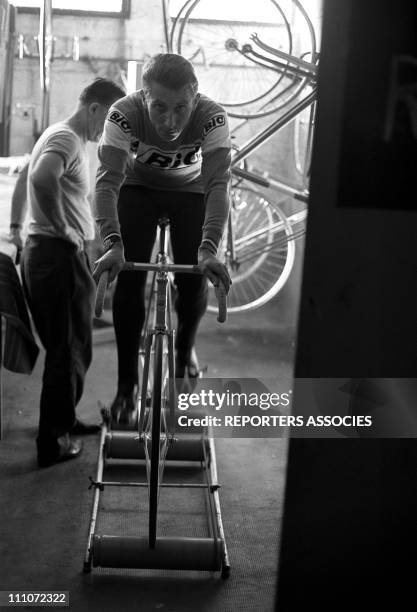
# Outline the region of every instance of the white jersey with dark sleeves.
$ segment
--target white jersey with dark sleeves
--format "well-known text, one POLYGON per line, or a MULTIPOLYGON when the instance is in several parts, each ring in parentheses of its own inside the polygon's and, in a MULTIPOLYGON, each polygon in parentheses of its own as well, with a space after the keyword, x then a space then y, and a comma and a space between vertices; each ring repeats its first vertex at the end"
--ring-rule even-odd
POLYGON ((143 93, 139 91, 118 100, 109 110, 99 147, 100 165, 97 172, 95 199, 95 217, 103 240, 112 235, 120 235, 120 226, 117 211, 117 200, 121 184, 143 186, 153 189, 172 191, 188 191, 204 193, 206 207, 205 220, 203 226, 203 240, 217 248, 226 224, 230 206, 229 191, 231 172, 231 149, 227 115, 222 107, 205 96, 199 93, 196 105, 183 132, 174 142, 166 142, 160 138, 151 124, 143 93))
MULTIPOLYGON (((186 127, 178 139, 172 142, 163 141, 152 126, 142 91, 138 91, 119 100, 110 109, 106 120, 99 153, 102 164, 125 175, 125 184, 135 184, 157 189, 205 192, 205 182, 202 176, 205 156, 216 149, 225 149, 230 151, 230 139, 226 112, 222 107, 202 94, 198 94, 198 101, 186 127)), ((226 176, 229 161, 225 155, 225 169, 216 165, 215 172, 227 182, 226 176)))

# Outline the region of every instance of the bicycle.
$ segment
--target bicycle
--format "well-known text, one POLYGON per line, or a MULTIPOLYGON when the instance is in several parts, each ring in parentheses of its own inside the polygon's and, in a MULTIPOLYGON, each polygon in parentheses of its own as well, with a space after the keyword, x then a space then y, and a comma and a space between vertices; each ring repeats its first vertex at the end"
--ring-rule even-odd
MULTIPOLYGON (((133 452, 140 453, 140 446, 146 463, 147 481, 149 500, 149 516, 147 546, 151 552, 158 548, 157 525, 159 493, 162 482, 165 462, 172 447, 176 453, 175 447, 178 441, 175 435, 175 424, 177 400, 174 351, 174 332, 172 321, 171 275, 177 272, 184 273, 203 274, 198 265, 178 265, 170 263, 168 252, 168 232, 169 221, 165 218, 159 220, 159 247, 156 263, 125 262, 124 271, 153 271, 153 277, 148 305, 147 322, 152 319, 151 313, 153 304, 153 324, 148 327, 144 335, 141 389, 138 400, 137 432, 123 432, 124 439, 132 444, 132 433, 136 441, 133 452)), ((213 497, 212 526, 217 553, 215 565, 221 564, 222 574, 225 578, 230 568, 224 540, 217 489, 215 465, 215 454, 213 441, 209 440, 203 447, 203 455, 198 455, 198 460, 205 463, 207 471, 214 468, 212 476, 207 478, 206 489, 213 497)), ((106 483, 102 482, 103 467, 99 466, 97 478, 93 483, 96 488, 97 498, 94 502, 85 564, 85 568, 88 572, 95 552, 102 560, 109 551, 103 553, 107 540, 98 540, 94 533, 99 491, 106 483)), ((107 287, 108 274, 104 273, 98 282, 95 315, 101 315, 107 287)), ((220 286, 217 290, 219 308, 218 313, 219 322, 226 321, 226 294, 220 286)), ((141 547, 141 552, 150 563, 155 563, 154 557, 145 555, 143 541, 134 544, 141 547)), ((172 543, 163 541, 162 548, 172 547, 172 543)), ((110 557, 115 554, 113 544, 110 542, 110 557)), ((116 446, 121 443, 116 436, 116 446)), ((107 415, 106 427, 110 421, 107 415)), ((191 558, 196 561, 191 550, 191 558)), ((101 444, 104 452, 105 442, 101 444)))

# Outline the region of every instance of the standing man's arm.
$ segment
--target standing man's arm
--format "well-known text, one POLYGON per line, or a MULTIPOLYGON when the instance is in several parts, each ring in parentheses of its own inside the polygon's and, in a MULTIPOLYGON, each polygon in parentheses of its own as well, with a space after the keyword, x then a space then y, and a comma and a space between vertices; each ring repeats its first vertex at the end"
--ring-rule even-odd
POLYGON ((61 153, 50 150, 42 154, 31 169, 30 180, 31 187, 36 195, 36 199, 41 210, 55 231, 57 235, 73 243, 81 250, 83 247, 83 240, 74 229, 67 225, 62 199, 62 191, 60 183, 60 178, 65 174, 65 162, 61 153))
POLYGON ((20 172, 18 176, 12 196, 11 205, 10 228, 10 235, 12 243, 17 247, 18 252, 23 248, 22 231, 23 226, 27 211, 27 182, 29 163, 28 161, 20 172))
POLYGON ((98 169, 95 194, 95 217, 105 250, 104 254, 96 263, 93 274, 94 278, 98 280, 102 273, 108 269, 110 283, 121 270, 125 262, 123 246, 117 210, 117 205, 120 188, 124 180, 130 151, 131 128, 126 118, 119 110, 112 107, 109 112, 105 122, 103 133, 99 147, 99 152, 100 165, 98 169))

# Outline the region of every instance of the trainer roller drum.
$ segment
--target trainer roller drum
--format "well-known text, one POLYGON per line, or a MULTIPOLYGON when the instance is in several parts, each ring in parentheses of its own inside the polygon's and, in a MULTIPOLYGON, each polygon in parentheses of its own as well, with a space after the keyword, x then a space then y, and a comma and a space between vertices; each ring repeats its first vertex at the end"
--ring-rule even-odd
POLYGON ((124 536, 96 535, 93 541, 93 566, 119 568, 188 570, 199 571, 220 571, 222 567, 223 542, 219 539, 211 538, 157 537, 155 549, 149 549, 148 537, 124 536))
MULTIPOLYGON (((145 460, 145 455, 144 445, 139 443, 137 432, 125 431, 113 431, 106 434, 105 443, 105 455, 107 459, 145 460)), ((200 462, 204 460, 203 438, 195 436, 178 437, 168 449, 167 461, 181 461, 200 462)))

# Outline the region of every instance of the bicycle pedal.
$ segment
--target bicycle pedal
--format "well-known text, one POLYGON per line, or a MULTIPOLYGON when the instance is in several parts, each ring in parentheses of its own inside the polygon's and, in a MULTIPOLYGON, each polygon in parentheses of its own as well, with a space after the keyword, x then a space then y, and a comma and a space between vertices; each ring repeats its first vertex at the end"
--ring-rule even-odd
POLYGON ((197 369, 193 369, 193 374, 190 375, 190 372, 188 368, 186 370, 186 376, 183 377, 186 378, 190 380, 191 381, 198 378, 201 378, 203 374, 207 372, 208 370, 208 366, 206 365, 202 367, 197 369))

